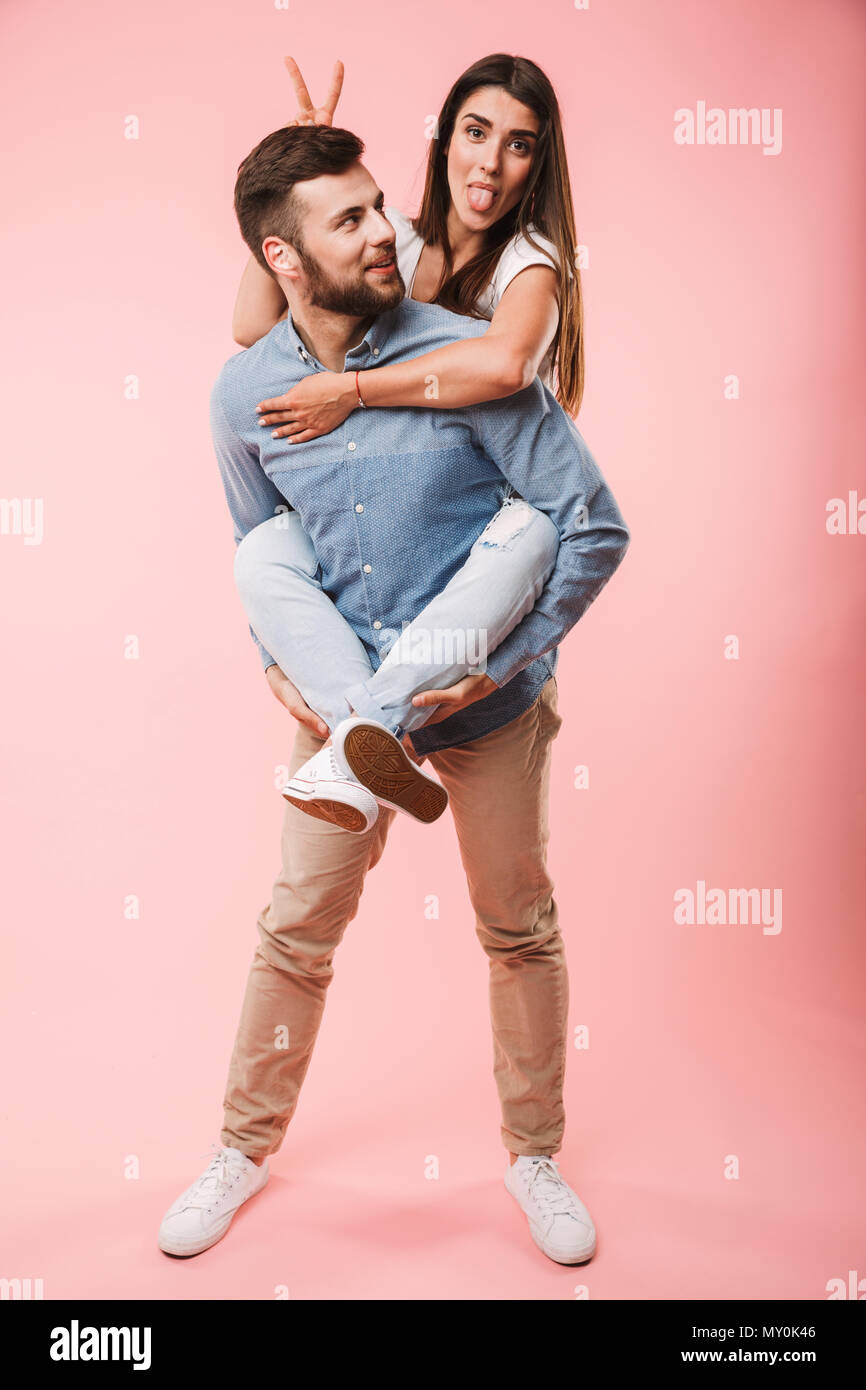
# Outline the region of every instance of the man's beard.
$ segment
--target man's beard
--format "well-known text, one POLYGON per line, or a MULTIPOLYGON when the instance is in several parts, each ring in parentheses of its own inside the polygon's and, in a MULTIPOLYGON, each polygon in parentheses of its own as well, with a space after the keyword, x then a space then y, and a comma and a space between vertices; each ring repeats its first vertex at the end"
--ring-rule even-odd
POLYGON ((352 282, 341 282, 333 279, 324 271, 320 263, 308 254, 304 248, 296 243, 295 248, 307 276, 310 302, 315 307, 352 317, 365 317, 383 312, 396 306, 405 295, 405 286, 394 256, 394 277, 385 284, 377 285, 368 279, 364 270, 360 271, 360 280, 352 282))

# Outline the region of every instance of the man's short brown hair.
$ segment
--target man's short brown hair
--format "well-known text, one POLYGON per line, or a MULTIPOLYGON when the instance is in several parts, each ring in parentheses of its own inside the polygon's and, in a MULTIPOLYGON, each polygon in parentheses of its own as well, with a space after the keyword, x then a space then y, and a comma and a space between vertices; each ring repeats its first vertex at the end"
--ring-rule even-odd
POLYGON ((242 236, 259 263, 269 274, 274 275, 262 251, 262 242, 268 236, 276 236, 293 245, 299 245, 302 211, 294 194, 296 184, 328 174, 341 173, 362 156, 365 146, 361 139, 348 130, 324 125, 284 127, 266 136, 239 165, 234 193, 234 206, 242 236))

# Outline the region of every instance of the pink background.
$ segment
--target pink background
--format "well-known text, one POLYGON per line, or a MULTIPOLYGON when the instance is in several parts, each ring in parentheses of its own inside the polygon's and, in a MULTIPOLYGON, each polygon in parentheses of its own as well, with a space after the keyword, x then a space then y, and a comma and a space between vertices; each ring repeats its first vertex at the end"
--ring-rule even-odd
POLYGON ((866 1278, 863 964, 863 620, 865 536, 827 534, 826 502, 866 488, 863 460, 864 12, 861 4, 763 0, 591 3, 444 0, 408 11, 398 1, 299 3, 26 4, 6 2, 2 16, 5 149, 2 496, 44 499, 43 543, 2 534, 4 694, 2 1183, 6 1201, 0 1276, 43 1278, 45 1297, 271 1298, 280 1284, 295 1298, 592 1299, 826 1299, 828 1279, 866 1278), (268 1190, 241 1211, 225 1241, 195 1261, 170 1261, 155 1246, 159 1219, 219 1137, 226 1070, 261 909, 278 868, 281 809, 273 770, 286 761, 295 727, 267 690, 232 581, 232 534, 209 437, 207 395, 232 343, 231 310, 246 255, 231 209, 235 168, 256 142, 296 110, 281 55, 294 54, 318 97, 336 56, 348 67, 338 120, 361 134, 386 199, 413 211, 425 153, 425 124, 464 65, 496 49, 527 54, 546 69, 561 98, 586 273, 588 378, 580 424, 634 535, 624 566, 562 648, 559 683, 564 726, 554 747, 552 865, 571 971, 571 1029, 589 1027, 590 1049, 569 1051, 563 1173, 595 1214, 600 1250, 589 1266, 563 1269, 540 1255, 506 1189, 487 1011, 487 962, 476 939, 450 817, 424 828, 401 817, 340 950, 318 1047, 268 1190), (674 144, 673 112, 701 102, 783 109, 783 151, 674 144), (783 930, 674 923, 673 893, 701 879, 710 886, 782 888, 783 930), (726 374, 740 376, 741 400, 723 398, 726 374), (590 766, 590 790, 574 789, 575 765, 590 766), (124 399, 126 375, 140 377, 140 400, 124 399), (123 659, 126 635, 139 637, 140 660, 123 659), (123 139, 127 115, 140 117, 140 139, 123 139), (140 920, 124 918, 127 894, 139 895, 140 920), (440 1180, 423 1177, 428 1154, 439 1156, 440 1180), (439 920, 423 915, 428 894, 440 896, 439 920), (727 635, 739 638, 739 660, 724 659, 727 635))

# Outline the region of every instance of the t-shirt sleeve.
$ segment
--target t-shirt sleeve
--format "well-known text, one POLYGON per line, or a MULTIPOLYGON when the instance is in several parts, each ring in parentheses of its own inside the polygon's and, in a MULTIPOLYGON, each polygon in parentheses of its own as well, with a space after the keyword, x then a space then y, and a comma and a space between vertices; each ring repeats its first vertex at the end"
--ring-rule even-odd
POLYGON ((403 231, 409 222, 409 220, 404 213, 394 206, 386 205, 383 209, 385 217, 392 223, 398 235, 403 231))
POLYGON ((422 240, 412 225, 411 219, 395 207, 386 206, 383 211, 395 230, 395 246, 398 265, 408 294, 412 283, 422 247, 422 240))
POLYGON ((396 247, 399 261, 417 238, 417 234, 412 226, 410 219, 398 209, 394 207, 386 206, 383 210, 386 217, 394 228, 396 237, 396 247))
POLYGON ((556 268, 559 264, 559 256, 555 244, 536 230, 530 229, 535 246, 522 233, 510 241, 501 255, 493 277, 490 309, 494 310, 508 285, 520 272, 528 267, 536 264, 556 268))

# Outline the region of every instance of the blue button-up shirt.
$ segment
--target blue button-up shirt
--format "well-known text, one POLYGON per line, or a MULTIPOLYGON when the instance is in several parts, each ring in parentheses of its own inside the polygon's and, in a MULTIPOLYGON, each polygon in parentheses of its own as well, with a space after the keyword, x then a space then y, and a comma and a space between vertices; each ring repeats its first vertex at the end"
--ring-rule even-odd
MULTIPOLYGON (((419 754, 461 744, 502 727, 529 708, 558 665, 557 645, 602 589, 622 559, 631 538, 615 500, 578 429, 537 377, 529 388, 501 400, 455 410, 407 407, 356 409, 337 430, 303 444, 292 444, 258 425, 257 401, 280 395, 312 371, 325 369, 305 346, 289 315, 253 346, 227 359, 214 385, 210 405, 212 435, 237 542, 288 503, 296 510, 319 558, 322 587, 362 641, 375 671, 384 658, 381 633, 399 634, 462 566, 475 539, 512 491, 552 517, 561 537, 556 564, 535 607, 486 659, 486 673, 501 688, 446 719, 412 731, 412 741, 419 754)), ((376 319, 361 343, 346 354, 344 370, 369 369, 417 357, 457 339, 481 336, 489 323, 406 298, 376 319)), ((275 661, 253 634, 265 667, 275 661)))

